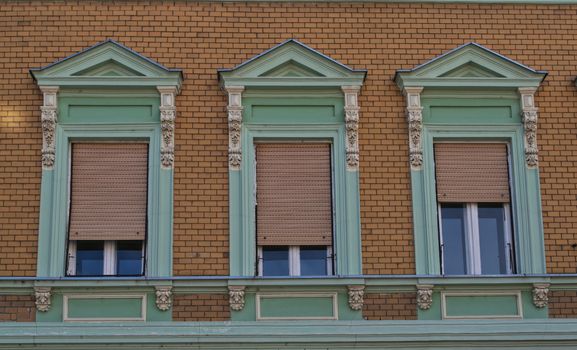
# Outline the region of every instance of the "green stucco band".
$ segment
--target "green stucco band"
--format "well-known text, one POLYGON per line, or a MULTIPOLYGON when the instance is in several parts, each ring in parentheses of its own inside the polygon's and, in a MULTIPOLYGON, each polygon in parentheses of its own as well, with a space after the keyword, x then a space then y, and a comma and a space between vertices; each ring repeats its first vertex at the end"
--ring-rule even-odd
POLYGON ((36 322, 40 323, 47 322, 63 322, 63 295, 58 292, 53 292, 51 299, 51 305, 48 311, 43 312, 39 311, 36 311, 36 322))
POLYGON ((340 123, 344 122, 344 107, 342 98, 307 98, 302 97, 298 98, 245 98, 243 102, 245 109, 243 117, 246 124, 285 124, 296 125, 309 124, 340 123))
POLYGON ((43 170, 43 174, 41 191, 38 265, 37 274, 41 277, 61 277, 65 275, 66 258, 68 183, 69 173, 70 142, 79 141, 148 141, 149 147, 147 249, 146 275, 150 277, 167 277, 172 275, 172 247, 173 173, 172 169, 161 169, 160 156, 159 94, 150 95, 150 91, 143 92, 140 97, 135 92, 130 96, 119 97, 120 93, 91 92, 82 97, 77 96, 78 92, 63 90, 59 99, 59 121, 56 127, 56 158, 53 170, 43 170), (68 108, 72 106, 85 106, 86 108, 68 108), (71 114, 65 111, 73 110, 71 114))
POLYGON ((117 297, 111 298, 95 297, 93 298, 69 298, 67 303, 68 311, 68 318, 83 319, 92 319, 101 318, 105 319, 126 318, 142 318, 143 301, 141 297, 117 297))
POLYGON ((415 245, 416 273, 436 275, 441 273, 434 162, 433 145, 438 141, 484 142, 489 141, 506 142, 510 145, 511 161, 510 168, 511 172, 512 216, 517 272, 521 274, 536 274, 545 273, 544 243, 538 170, 528 168, 525 163, 523 126, 520 121, 520 107, 519 100, 508 97, 500 98, 484 98, 482 92, 478 98, 452 98, 450 93, 435 92, 436 98, 427 97, 422 99, 424 119, 422 135, 423 161, 422 169, 411 171, 411 175, 415 245), (436 107, 441 107, 437 112, 431 113, 436 107), (467 117, 473 111, 473 117, 467 117), (511 114, 503 112, 510 110, 511 114), (451 105, 449 109, 444 107, 451 105))
POLYGON ((264 318, 336 318, 333 308, 333 297, 329 296, 305 297, 270 297, 260 296, 260 316, 264 318))
POLYGON ((518 306, 518 297, 515 295, 470 295, 466 296, 445 296, 445 308, 446 316, 451 317, 464 317, 487 316, 521 316, 521 311, 518 306))

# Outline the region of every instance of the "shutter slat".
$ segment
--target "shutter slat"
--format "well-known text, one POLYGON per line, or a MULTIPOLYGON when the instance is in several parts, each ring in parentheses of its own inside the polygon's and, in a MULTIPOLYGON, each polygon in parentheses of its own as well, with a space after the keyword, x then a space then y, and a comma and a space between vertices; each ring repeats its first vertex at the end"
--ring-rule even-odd
POLYGON ((303 144, 292 143, 272 144, 263 143, 256 146, 257 169, 257 243, 262 246, 317 245, 332 246, 332 211, 331 188, 331 166, 330 145, 317 143, 303 144))
POLYGON ((72 147, 72 164, 71 197, 69 236, 69 240, 144 240, 146 235, 147 199, 148 145, 143 143, 74 143, 72 147))
POLYGON ((507 150, 506 144, 488 143, 436 143, 435 148, 435 159, 437 194, 438 202, 478 203, 485 202, 510 202, 507 150))

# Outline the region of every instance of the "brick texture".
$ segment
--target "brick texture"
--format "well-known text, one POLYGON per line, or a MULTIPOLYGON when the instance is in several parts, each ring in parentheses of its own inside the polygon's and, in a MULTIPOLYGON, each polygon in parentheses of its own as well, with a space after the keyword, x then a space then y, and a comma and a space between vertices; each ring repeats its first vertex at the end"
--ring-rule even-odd
POLYGON ((173 302, 173 321, 226 321, 230 320, 230 310, 229 306, 228 295, 224 294, 199 294, 183 295, 175 294, 173 302))
POLYGON ((384 294, 368 294, 364 296, 363 317, 368 320, 416 320, 417 316, 416 293, 398 293, 384 294))
POLYGON ((36 311, 34 297, 26 295, 0 295, 0 322, 34 322, 35 320, 36 311))
POLYGON ((108 38, 112 38, 168 67, 183 69, 186 79, 177 102, 175 183, 174 188, 174 270, 176 275, 226 275, 228 271, 228 206, 226 98, 218 86, 216 69, 231 68, 289 38, 294 38, 351 67, 368 69, 368 76, 360 96, 361 113, 359 134, 361 155, 360 176, 363 267, 366 274, 414 274, 414 262, 407 135, 402 95, 391 79, 397 69, 413 67, 466 42, 475 41, 534 68, 550 72, 535 100, 540 108, 539 132, 541 184, 548 270, 552 273, 577 273, 577 117, 577 91, 573 83, 577 48, 577 5, 366 3, 271 3, 167 1, 3 1, 0 5, 0 174, 0 276, 32 276, 35 271, 39 203, 41 134, 39 108, 42 96, 28 72, 29 68, 44 66, 108 38))
POLYGON ((550 318, 577 318, 577 291, 551 291, 549 297, 548 309, 550 318))

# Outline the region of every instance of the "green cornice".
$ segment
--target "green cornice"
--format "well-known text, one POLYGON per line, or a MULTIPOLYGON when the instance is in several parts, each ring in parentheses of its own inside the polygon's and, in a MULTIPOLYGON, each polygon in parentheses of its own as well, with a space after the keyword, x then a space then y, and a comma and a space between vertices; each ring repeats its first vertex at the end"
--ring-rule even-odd
POLYGON ((115 41, 109 39, 42 68, 31 69, 30 73, 40 86, 85 87, 136 87, 159 86, 175 86, 179 88, 183 79, 181 70, 169 69, 115 41))
POLYGON ((410 70, 397 70, 394 80, 401 89, 408 87, 443 88, 508 88, 512 89, 522 87, 538 87, 547 74, 543 71, 537 71, 475 43, 467 43, 410 70))
POLYGON ((115 349, 147 349, 158 348, 161 344, 163 349, 182 349, 182 346, 206 349, 292 349, 313 348, 350 349, 382 349, 386 343, 386 348, 423 349, 449 349, 494 348, 537 349, 550 348, 554 345, 555 349, 574 349, 577 344, 577 320, 501 320, 387 321, 312 321, 222 322, 150 322, 62 323, 58 322, 34 323, 0 323, 0 348, 13 348, 17 343, 19 349, 39 348, 78 349, 108 349, 112 343, 115 349))

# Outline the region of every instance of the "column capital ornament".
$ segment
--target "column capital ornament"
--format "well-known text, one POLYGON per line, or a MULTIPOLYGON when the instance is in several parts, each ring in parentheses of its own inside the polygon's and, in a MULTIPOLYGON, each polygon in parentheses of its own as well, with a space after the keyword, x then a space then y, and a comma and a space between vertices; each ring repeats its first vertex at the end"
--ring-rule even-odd
POLYGON ((161 153, 161 167, 164 169, 172 169, 174 164, 174 136, 176 113, 175 98, 177 91, 177 87, 173 86, 158 86, 157 88, 160 93, 160 107, 161 139, 160 151, 161 153))
POLYGON ((358 171, 359 161, 358 132, 359 112, 360 108, 358 102, 358 94, 360 90, 361 86, 342 86, 341 88, 344 94, 345 102, 344 110, 345 114, 346 141, 345 145, 346 151, 346 156, 347 170, 352 171, 358 171))
POLYGON ((355 311, 362 310, 364 303, 364 294, 365 286, 357 286, 359 285, 352 286, 352 285, 347 287, 348 289, 348 303, 350 308, 355 311))
POLYGON ((51 306, 51 297, 52 291, 50 287, 36 287, 34 288, 35 296, 35 305, 37 310, 41 312, 48 312, 51 306))
POLYGON ((417 304, 420 310, 427 310, 431 308, 433 300, 432 298, 433 296, 433 285, 417 285, 417 304))
POLYGON ((230 286, 228 287, 229 291, 229 304, 231 309, 235 311, 242 311, 245 305, 245 287, 243 286, 230 286))
POLYGON ((242 93, 244 90, 244 86, 226 86, 225 89, 228 95, 228 103, 227 107, 228 117, 229 139, 228 155, 229 167, 230 170, 240 170, 242 159, 241 137, 242 119, 242 113, 243 109, 242 104, 242 93))
POLYGON ((543 308, 548 305, 549 297, 548 299, 549 292, 549 288, 550 284, 546 283, 542 284, 535 284, 534 283, 532 292, 533 300, 533 304, 538 308, 543 308))
POLYGON ((423 161, 422 136, 422 123, 423 125, 422 109, 420 95, 423 89, 422 87, 405 87, 403 91, 406 101, 406 116, 408 125, 409 141, 409 157, 410 165, 412 170, 421 170, 423 161))
POLYGON ((52 170, 55 162, 55 134, 57 119, 57 95, 59 88, 54 86, 40 86, 40 88, 43 93, 43 104, 41 107, 41 122, 43 142, 42 143, 42 166, 44 170, 52 170))
POLYGON ((156 298, 155 302, 158 309, 162 311, 166 311, 170 309, 172 305, 172 287, 170 286, 156 286, 155 289, 156 298))
POLYGON ((537 128, 538 116, 538 109, 535 105, 534 100, 534 94, 537 89, 532 87, 530 88, 519 88, 518 91, 521 96, 522 114, 522 118, 524 129, 524 134, 525 156, 527 167, 532 168, 537 168, 538 164, 537 128))

